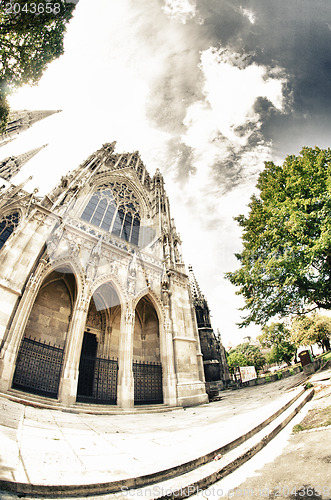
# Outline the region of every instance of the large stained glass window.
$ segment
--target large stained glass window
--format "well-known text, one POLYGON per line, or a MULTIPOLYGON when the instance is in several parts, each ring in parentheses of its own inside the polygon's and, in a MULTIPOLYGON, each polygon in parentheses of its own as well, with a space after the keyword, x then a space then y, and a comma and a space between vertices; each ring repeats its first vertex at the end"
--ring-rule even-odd
POLYGON ((17 226, 19 222, 19 215, 16 211, 15 213, 8 215, 1 220, 0 225, 0 249, 4 245, 6 241, 13 232, 14 230, 17 226))
POLYGON ((112 233, 121 238, 138 246, 140 223, 139 204, 132 190, 124 183, 115 182, 110 185, 100 186, 98 190, 92 195, 81 216, 82 219, 94 225, 112 233))

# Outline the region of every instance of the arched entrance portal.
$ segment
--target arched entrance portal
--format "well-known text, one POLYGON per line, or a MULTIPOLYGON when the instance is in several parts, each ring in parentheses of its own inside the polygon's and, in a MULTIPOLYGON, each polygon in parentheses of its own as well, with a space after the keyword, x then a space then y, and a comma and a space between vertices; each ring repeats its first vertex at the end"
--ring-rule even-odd
POLYGON ((90 302, 85 328, 79 367, 79 373, 77 393, 77 401, 106 404, 116 404, 117 396, 117 383, 118 361, 119 338, 120 332, 121 310, 120 302, 116 292, 110 283, 101 286, 94 292, 90 302))
POLYGON ((28 319, 23 338, 18 354, 12 387, 29 392, 56 398, 58 394, 58 390, 63 360, 64 349, 76 295, 76 283, 74 275, 67 269, 58 269, 47 276, 40 288, 28 319))
POLYGON ((151 301, 148 296, 143 296, 136 306, 133 348, 133 365, 134 387, 134 400, 135 404, 148 404, 163 403, 162 378, 162 366, 160 360, 160 344, 159 323, 156 311, 151 301))

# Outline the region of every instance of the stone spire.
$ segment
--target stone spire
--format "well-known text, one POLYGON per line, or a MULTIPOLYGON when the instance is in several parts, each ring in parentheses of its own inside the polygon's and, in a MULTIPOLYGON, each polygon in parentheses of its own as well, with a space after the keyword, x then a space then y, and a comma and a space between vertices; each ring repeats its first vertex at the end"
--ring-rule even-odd
POLYGON ((191 265, 188 266, 189 274, 189 280, 196 317, 203 361, 206 382, 219 381, 223 384, 222 388, 229 383, 230 379, 229 371, 224 348, 221 342, 219 331, 217 337, 212 329, 210 313, 207 301, 201 291, 198 283, 196 279, 191 265))
POLYGON ((9 115, 8 121, 5 133, 0 136, 0 147, 15 139, 18 134, 28 129, 35 123, 49 116, 59 112, 62 110, 44 110, 36 111, 23 110, 19 111, 11 111, 9 115))
POLYGON ((8 181, 17 174, 18 174, 22 167, 24 165, 33 157, 48 145, 46 144, 40 147, 39 147, 17 156, 8 157, 1 161, 0 162, 0 177, 8 181))
POLYGON ((191 265, 189 265, 188 268, 188 273, 190 286, 193 300, 194 304, 205 300, 204 296, 201 291, 198 283, 193 271, 193 269, 191 265))

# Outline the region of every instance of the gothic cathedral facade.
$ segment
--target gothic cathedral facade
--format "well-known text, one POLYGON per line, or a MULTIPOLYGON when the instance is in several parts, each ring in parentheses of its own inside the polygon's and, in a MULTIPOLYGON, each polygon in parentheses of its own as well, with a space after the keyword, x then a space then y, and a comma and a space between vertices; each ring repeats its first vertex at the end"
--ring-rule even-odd
POLYGON ((41 198, 24 190, 24 185, 15 186, 7 182, 1 187, 0 216, 0 357, 1 391, 23 391, 54 399, 68 406, 87 403, 112 404, 124 409, 143 404, 162 404, 173 407, 194 405, 207 402, 202 355, 189 282, 181 254, 180 239, 171 215, 162 175, 158 170, 151 178, 138 153, 115 154, 113 144, 106 144, 75 170, 62 178, 59 184, 46 196, 41 198))

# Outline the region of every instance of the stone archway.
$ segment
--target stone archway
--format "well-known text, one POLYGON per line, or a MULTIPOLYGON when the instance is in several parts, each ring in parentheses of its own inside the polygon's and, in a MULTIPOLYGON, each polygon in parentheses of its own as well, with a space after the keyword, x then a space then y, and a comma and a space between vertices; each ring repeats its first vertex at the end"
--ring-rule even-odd
POLYGON ((148 295, 142 297, 136 305, 135 316, 135 322, 133 342, 133 365, 134 387, 134 398, 135 404, 144 404, 163 403, 162 376, 162 369, 160 351, 160 333, 158 316, 153 304, 148 295))
POLYGON ((65 344, 77 291, 76 280, 70 269, 53 270, 44 280, 39 290, 28 318, 23 337, 18 353, 12 387, 34 393, 56 398, 58 394, 59 382, 61 373, 65 344))
POLYGON ((118 361, 119 344, 121 321, 121 309, 119 297, 111 283, 104 283, 98 287, 91 298, 86 321, 79 367, 79 374, 77 392, 77 401, 99 403, 116 404, 117 396, 117 383, 118 361))

